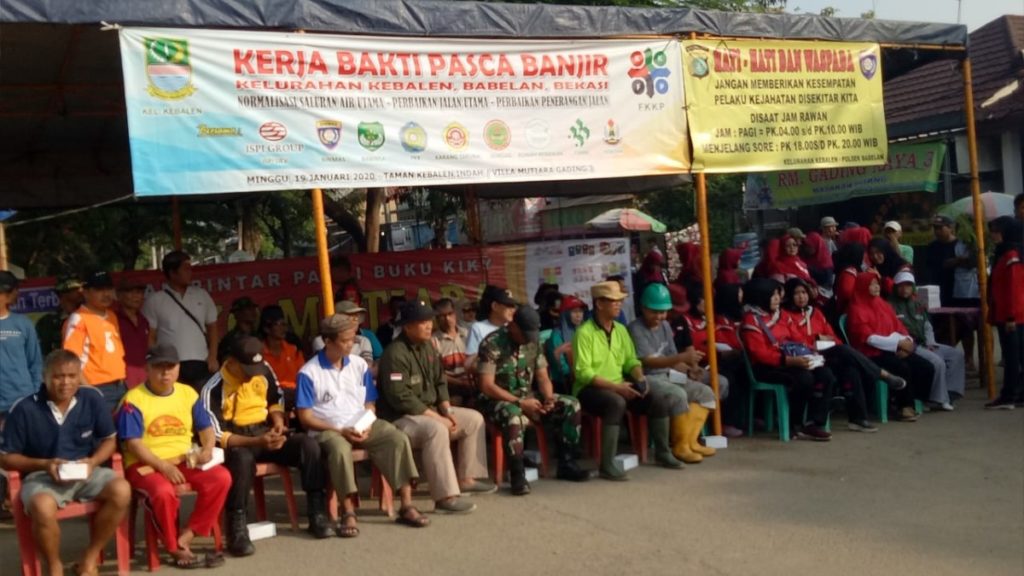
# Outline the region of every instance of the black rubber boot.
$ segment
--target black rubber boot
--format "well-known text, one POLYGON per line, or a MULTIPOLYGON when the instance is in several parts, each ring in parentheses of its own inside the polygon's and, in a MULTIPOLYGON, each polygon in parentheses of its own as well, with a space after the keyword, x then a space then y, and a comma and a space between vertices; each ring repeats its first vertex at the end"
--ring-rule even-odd
POLYGON ((520 496, 529 494, 531 490, 530 486, 525 476, 525 466, 523 456, 511 457, 509 460, 509 467, 511 490, 512 495, 520 496))
POLYGON ((307 494, 307 504, 308 526, 307 530, 314 538, 321 539, 329 538, 332 535, 330 523, 326 509, 326 499, 323 491, 318 491, 307 494))
POLYGON ((255 553, 255 548, 250 539, 248 533, 246 512, 243 508, 239 510, 231 510, 228 514, 228 524, 227 547, 229 553, 236 557, 247 556, 251 555, 255 553))
POLYGON ((558 464, 556 475, 557 479, 578 482, 588 481, 592 476, 589 471, 580 468, 574 457, 574 446, 561 441, 559 445, 558 464))

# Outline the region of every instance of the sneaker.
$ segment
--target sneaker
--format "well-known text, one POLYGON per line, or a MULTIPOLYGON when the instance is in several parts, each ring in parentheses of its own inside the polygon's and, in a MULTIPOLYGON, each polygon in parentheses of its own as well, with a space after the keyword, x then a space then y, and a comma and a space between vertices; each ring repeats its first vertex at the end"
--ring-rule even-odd
POLYGON ((882 376, 882 380, 885 381, 889 388, 893 391, 898 391, 902 390, 906 388, 907 384, 906 380, 901 377, 887 372, 887 376, 882 376))
POLYGON ((448 499, 435 502, 435 511, 444 513, 459 514, 467 513, 471 512, 477 508, 476 504, 458 497, 448 499))
POLYGON ((461 493, 468 496, 484 494, 491 494, 497 492, 498 488, 496 484, 489 481, 489 480, 477 479, 467 487, 460 486, 461 493))
POLYGON ((950 403, 946 402, 942 403, 933 402, 929 404, 929 411, 934 412, 950 412, 954 411, 954 406, 950 403))
POLYGON ((812 424, 803 426, 797 433, 797 438, 804 440, 818 441, 821 442, 830 441, 832 437, 831 433, 827 431, 823 428, 812 424))
POLYGON ((984 408, 988 410, 1013 410, 1015 406, 1013 401, 998 398, 985 404, 984 408))
POLYGON ((743 430, 733 426, 729 425, 724 425, 722 429, 723 435, 728 438, 735 438, 742 437, 744 434, 743 430))
POLYGON ((878 427, 866 420, 862 420, 860 421, 850 421, 847 426, 850 431, 869 433, 874 433, 879 431, 878 427))
POLYGON ((901 408, 898 418, 899 421, 904 422, 916 422, 918 419, 918 415, 916 411, 912 406, 901 408))

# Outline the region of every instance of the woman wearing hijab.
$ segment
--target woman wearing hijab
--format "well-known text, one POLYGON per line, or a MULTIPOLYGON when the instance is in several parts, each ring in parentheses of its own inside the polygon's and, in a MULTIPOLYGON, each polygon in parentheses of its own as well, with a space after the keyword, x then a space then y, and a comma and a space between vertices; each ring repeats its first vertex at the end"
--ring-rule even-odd
POLYGON ((690 242, 680 242, 675 246, 681 265, 681 269, 676 282, 683 285, 693 282, 698 283, 702 281, 702 271, 703 257, 701 248, 698 244, 690 242))
POLYGON ((905 269, 909 269, 908 265, 899 254, 889 241, 883 238, 877 238, 870 241, 868 245, 868 256, 869 262, 879 273, 881 277, 881 286, 883 295, 887 296, 893 293, 895 275, 905 269))
POLYGON ((791 423, 801 439, 827 441, 831 439, 831 434, 825 428, 828 417, 829 403, 835 383, 835 377, 827 367, 812 368, 811 359, 805 355, 786 355, 782 345, 799 341, 800 337, 790 316, 783 314, 780 307, 781 297, 781 285, 769 278, 758 278, 749 282, 744 289, 745 312, 741 336, 754 372, 758 379, 783 384, 788 390, 791 423), (802 419, 806 408, 807 420, 802 419))
POLYGON ((752 277, 769 277, 781 250, 781 238, 773 238, 764 243, 761 252, 762 256, 760 261, 755 268, 752 277))
POLYGON ((549 375, 557 393, 562 394, 571 394, 573 373, 572 342, 576 329, 587 319, 587 306, 583 301, 572 295, 562 295, 560 310, 560 319, 558 325, 553 327, 550 337, 544 345, 545 355, 548 362, 549 375))
MULTIPOLYGON (((686 310, 681 319, 685 324, 693 346, 704 358, 700 364, 703 371, 699 376, 698 381, 710 385, 710 374, 707 369, 708 337, 708 325, 705 312, 703 289, 702 285, 694 284, 688 286, 685 292, 687 303, 686 310)), ((718 373, 719 377, 719 397, 723 402, 730 397, 730 384, 733 380, 733 374, 737 372, 736 367, 728 367, 719 353, 718 373)), ((673 305, 679 306, 674 299, 673 305)))
POLYGON ((894 280, 895 288, 888 300, 894 311, 917 345, 915 353, 927 359, 934 367, 935 373, 929 398, 933 410, 953 411, 952 400, 963 396, 965 389, 965 356, 962 350, 936 342, 934 329, 930 321, 926 307, 915 298, 915 278, 911 272, 905 270, 896 274, 894 280))
POLYGON ((989 223, 990 236, 995 245, 995 263, 992 268, 990 297, 991 301, 990 320, 998 327, 1000 342, 1004 360, 1004 374, 1003 385, 997 398, 985 405, 986 409, 1009 409, 1024 405, 1024 288, 1024 271, 1021 223, 1007 216, 997 218, 989 223))
POLYGON ((813 350, 817 349, 820 341, 829 347, 820 353, 826 358, 826 364, 837 376, 845 400, 848 419, 848 430, 862 432, 874 432, 878 430, 867 418, 864 385, 882 379, 891 389, 898 390, 906 386, 905 380, 884 370, 861 353, 841 342, 821 311, 811 304, 811 286, 799 279, 793 279, 786 283, 783 304, 784 313, 788 314, 796 326, 801 342, 813 350))
POLYGON ((801 239, 790 234, 785 234, 781 239, 779 246, 781 250, 768 270, 770 277, 781 284, 792 278, 799 278, 808 282, 812 281, 808 267, 799 256, 801 239))
POLYGON ((835 274, 834 289, 835 309, 838 314, 844 314, 853 296, 857 275, 864 271, 864 264, 866 249, 866 245, 854 241, 840 246, 833 256, 835 274))
POLYGON ((914 407, 914 399, 927 400, 934 375, 934 367, 926 359, 914 354, 916 345, 892 309, 880 296, 881 287, 878 275, 874 272, 861 272, 856 279, 853 296, 848 308, 847 326, 850 345, 867 356, 884 369, 906 380, 908 385, 894 394, 901 421, 910 422, 918 420, 914 407))
POLYGON ((819 287, 832 288, 834 279, 834 267, 832 255, 827 242, 818 232, 809 232, 802 245, 801 256, 809 271, 812 278, 819 287))
POLYGON ((743 254, 743 249, 737 248, 729 248, 723 250, 720 254, 715 285, 718 286, 729 284, 741 284, 738 268, 743 254))
POLYGON ((864 227, 856 226, 858 227, 846 228, 840 232, 838 244, 839 247, 849 244, 860 244, 866 248, 872 238, 872 234, 870 229, 864 227))

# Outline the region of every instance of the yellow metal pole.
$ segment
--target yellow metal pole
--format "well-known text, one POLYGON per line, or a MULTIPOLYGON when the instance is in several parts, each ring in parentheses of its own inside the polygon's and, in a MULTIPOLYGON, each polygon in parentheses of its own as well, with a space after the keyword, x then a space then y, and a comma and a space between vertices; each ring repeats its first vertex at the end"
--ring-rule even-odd
POLYGON ((696 187, 698 211, 698 222, 701 238, 702 264, 702 278, 705 307, 708 352, 707 357, 711 384, 718 406, 713 415, 713 430, 715 435, 722 435, 721 412, 721 403, 719 399, 719 386, 717 353, 715 345, 715 322, 713 302, 713 288, 711 274, 711 241, 708 217, 706 177, 704 173, 696 173, 696 187))
POLYGON ((316 238, 319 271, 322 290, 321 296, 323 312, 325 317, 334 315, 333 287, 330 268, 329 249, 323 204, 323 196, 321 188, 316 188, 311 191, 316 238))
POLYGON ((967 138, 971 178, 970 183, 973 200, 974 222, 975 233, 977 240, 977 266, 979 285, 981 325, 981 340, 979 344, 982 351, 983 373, 986 381, 989 398, 994 398, 996 394, 993 351, 992 332, 988 320, 989 314, 987 294, 988 286, 984 232, 985 222, 982 205, 980 187, 972 78, 971 58, 966 57, 963 62, 962 72, 964 85, 966 117, 967 138))

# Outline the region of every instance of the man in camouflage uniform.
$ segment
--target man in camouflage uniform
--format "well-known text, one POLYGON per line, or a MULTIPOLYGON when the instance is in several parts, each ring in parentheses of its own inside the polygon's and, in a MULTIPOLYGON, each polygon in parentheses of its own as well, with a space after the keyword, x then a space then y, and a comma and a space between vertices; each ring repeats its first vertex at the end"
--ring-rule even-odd
POLYGON ((591 475, 579 467, 573 458, 580 436, 580 404, 573 396, 556 395, 547 372, 547 363, 539 345, 540 318, 537 311, 527 306, 520 306, 515 313, 513 321, 489 335, 482 342, 479 349, 478 375, 481 393, 482 412, 502 429, 509 465, 512 494, 523 495, 530 493, 530 487, 526 479, 523 452, 523 439, 526 426, 531 422, 550 426, 558 432, 558 478, 573 481, 586 481, 591 475), (538 383, 539 399, 531 387, 535 375, 538 383))
POLYGON ((63 327, 68 317, 84 303, 83 282, 74 275, 58 276, 54 289, 59 299, 59 308, 55 311, 45 315, 36 322, 36 331, 40 342, 41 354, 45 357, 51 351, 62 348, 64 333, 63 327))

